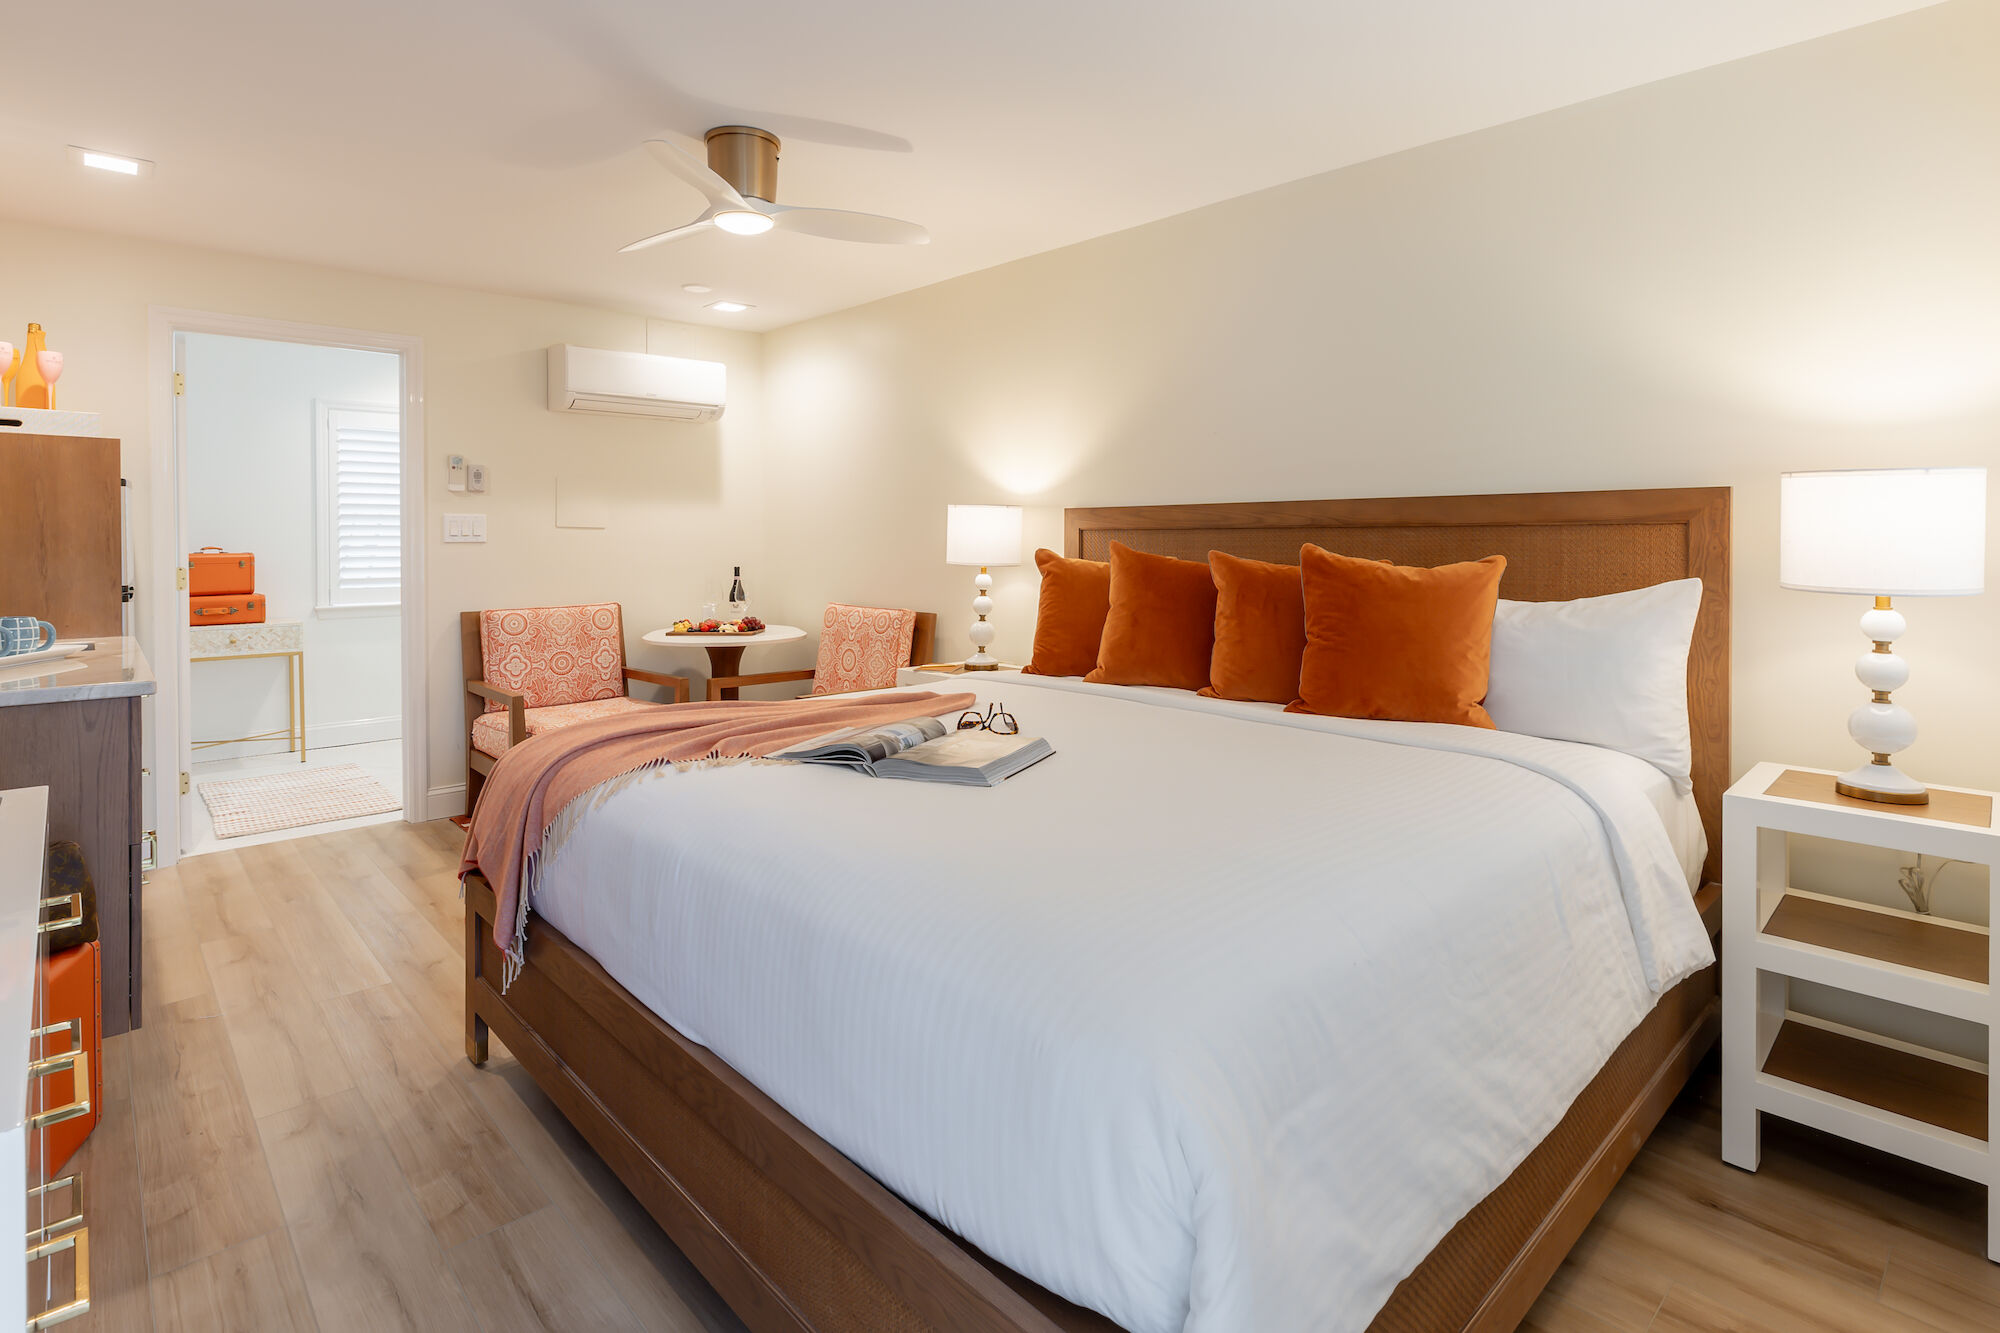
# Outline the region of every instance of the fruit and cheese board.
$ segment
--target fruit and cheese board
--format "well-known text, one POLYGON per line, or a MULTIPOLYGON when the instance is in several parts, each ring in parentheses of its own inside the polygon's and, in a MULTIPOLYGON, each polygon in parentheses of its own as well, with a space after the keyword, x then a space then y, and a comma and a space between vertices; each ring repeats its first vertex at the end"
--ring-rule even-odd
POLYGON ((760 633, 767 628, 764 622, 754 616, 747 616, 738 620, 726 621, 711 618, 699 621, 683 618, 676 621, 664 632, 667 637, 738 637, 760 633))

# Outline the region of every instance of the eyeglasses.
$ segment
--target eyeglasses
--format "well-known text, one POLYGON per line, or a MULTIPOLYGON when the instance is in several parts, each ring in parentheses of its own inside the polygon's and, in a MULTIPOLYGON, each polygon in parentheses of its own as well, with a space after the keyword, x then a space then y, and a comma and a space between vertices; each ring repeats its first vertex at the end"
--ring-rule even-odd
POLYGON ((976 710, 968 710, 959 717, 955 728, 960 731, 983 729, 1002 735, 1018 735, 1019 727, 1014 715, 1004 710, 1004 706, 996 701, 983 715, 976 710))

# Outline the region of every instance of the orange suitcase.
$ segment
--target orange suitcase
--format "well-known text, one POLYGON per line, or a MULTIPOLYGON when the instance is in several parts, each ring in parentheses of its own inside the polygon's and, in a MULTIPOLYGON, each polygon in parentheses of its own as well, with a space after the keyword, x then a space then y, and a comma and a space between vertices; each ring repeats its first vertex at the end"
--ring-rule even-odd
POLYGON ((263 623, 266 618, 266 599, 260 594, 223 596, 189 596, 190 624, 196 626, 224 624, 263 623))
MULTIPOLYGON (((42 992, 37 1028, 57 1027, 35 1043, 31 1055, 37 1061, 80 1049, 88 1062, 84 1092, 89 1109, 29 1135, 28 1170, 30 1180, 58 1173, 97 1125, 102 1113, 101 1008, 101 959, 99 943, 95 940, 47 956, 41 964, 42 992)), ((73 1104, 79 1091, 75 1070, 64 1069, 37 1080, 30 1085, 30 1110, 36 1114, 73 1104)))
POLYGON ((253 553, 227 553, 216 547, 205 547, 188 555, 188 590, 192 596, 236 596, 247 595, 255 590, 255 558, 253 553))

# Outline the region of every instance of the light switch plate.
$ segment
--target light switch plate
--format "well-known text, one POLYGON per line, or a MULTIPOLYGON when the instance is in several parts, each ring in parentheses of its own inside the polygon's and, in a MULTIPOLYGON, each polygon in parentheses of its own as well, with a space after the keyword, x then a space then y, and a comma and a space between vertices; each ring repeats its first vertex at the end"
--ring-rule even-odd
POLYGON ((486 541, 486 514, 444 514, 443 541, 447 543, 482 543, 486 541))

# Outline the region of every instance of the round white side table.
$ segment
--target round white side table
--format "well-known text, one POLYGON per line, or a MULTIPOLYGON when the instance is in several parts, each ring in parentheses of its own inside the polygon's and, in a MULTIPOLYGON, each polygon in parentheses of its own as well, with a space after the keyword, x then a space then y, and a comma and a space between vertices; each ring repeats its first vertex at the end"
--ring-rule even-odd
MULTIPOLYGON (((671 634, 666 629, 656 629, 642 636, 643 641, 649 644, 678 649, 701 648, 708 653, 711 677, 740 676, 743 652, 747 647, 783 643, 804 639, 806 631, 799 627, 784 625, 767 625, 765 629, 754 634, 722 635, 671 634)), ((739 691, 731 686, 721 692, 724 699, 737 699, 739 691)))

